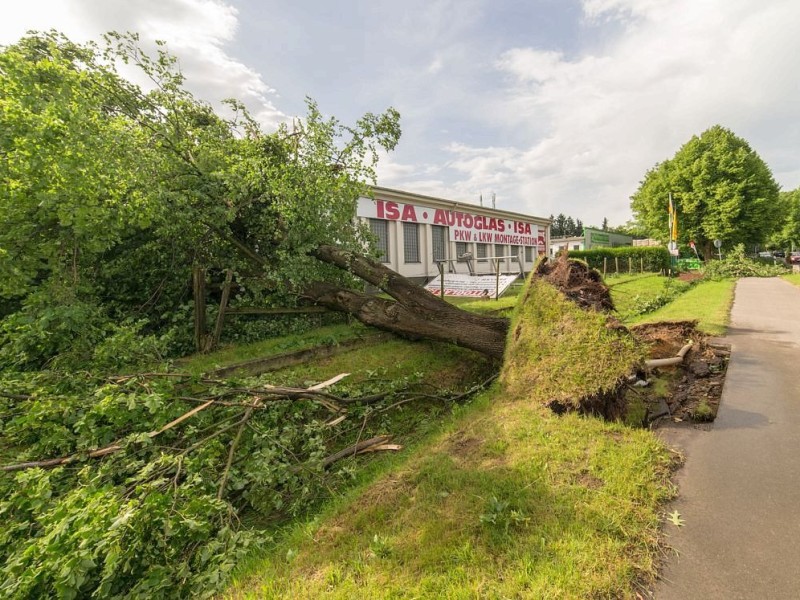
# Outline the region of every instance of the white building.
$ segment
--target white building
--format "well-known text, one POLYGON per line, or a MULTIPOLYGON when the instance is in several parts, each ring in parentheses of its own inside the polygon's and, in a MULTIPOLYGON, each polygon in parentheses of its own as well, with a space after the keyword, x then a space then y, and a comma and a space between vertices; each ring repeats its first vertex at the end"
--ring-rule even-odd
POLYGON ((470 267, 476 275, 494 273, 497 263, 501 273, 529 272, 537 258, 548 250, 550 220, 514 212, 506 211, 385 188, 375 187, 372 191, 375 199, 359 198, 357 215, 368 222, 382 252, 381 260, 398 273, 419 282, 426 282, 439 274, 439 264, 443 264, 447 272, 469 273, 470 267))
POLYGON ((630 236, 586 227, 584 230, 584 235, 579 237, 558 237, 550 239, 550 255, 555 256, 559 251, 568 250, 578 251, 601 247, 613 247, 630 246, 635 245, 633 238, 630 236))

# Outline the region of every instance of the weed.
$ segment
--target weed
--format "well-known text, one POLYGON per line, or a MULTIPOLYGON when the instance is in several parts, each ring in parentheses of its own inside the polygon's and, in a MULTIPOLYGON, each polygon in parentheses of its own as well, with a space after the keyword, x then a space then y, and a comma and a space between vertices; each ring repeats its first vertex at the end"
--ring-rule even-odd
POLYGON ((479 522, 483 525, 488 526, 495 530, 507 535, 510 529, 526 525, 530 520, 522 511, 511 508, 510 503, 506 501, 499 500, 496 496, 492 496, 488 502, 484 513, 480 515, 479 522))
POLYGON ((700 400, 700 402, 694 411, 692 417, 694 421, 701 422, 711 422, 714 418, 714 413, 713 409, 709 404, 705 398, 700 400))
POLYGON ((391 554, 391 548, 387 538, 376 533, 373 538, 370 544, 370 550, 373 555, 378 558, 388 558, 391 554))

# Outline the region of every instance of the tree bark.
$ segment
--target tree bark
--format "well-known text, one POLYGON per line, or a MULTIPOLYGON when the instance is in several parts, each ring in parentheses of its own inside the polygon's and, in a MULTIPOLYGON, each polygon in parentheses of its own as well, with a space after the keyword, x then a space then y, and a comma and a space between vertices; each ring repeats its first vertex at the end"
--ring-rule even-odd
POLYGON ((415 339, 426 338, 454 343, 497 358, 502 358, 504 352, 508 323, 507 319, 479 315, 462 310, 433 295, 423 288, 377 261, 333 245, 321 245, 311 253, 316 259, 346 271, 375 286, 396 300, 394 302, 323 284, 316 284, 307 290, 318 296, 317 302, 336 310, 344 309, 365 323, 415 339))
POLYGON ((493 317, 481 317, 453 307, 453 311, 443 307, 448 306, 417 285, 418 293, 408 290, 409 300, 407 304, 344 288, 325 282, 317 282, 307 286, 303 293, 304 297, 331 309, 349 313, 365 324, 412 339, 432 339, 456 344, 499 359, 503 356, 508 325, 506 320, 493 317), (421 310, 415 300, 422 304, 427 301, 416 297, 427 293, 439 306, 421 310))
MULTIPOLYGON (((380 289, 392 297, 394 301, 324 282, 311 283, 298 292, 299 296, 330 309, 351 314, 365 324, 412 339, 429 339, 456 344, 499 359, 503 357, 508 327, 508 319, 479 315, 462 310, 431 294, 423 288, 375 260, 333 245, 322 245, 309 253, 314 258, 348 272, 380 289)), ((265 259, 244 243, 216 227, 208 225, 213 231, 233 244, 241 254, 260 267, 265 266, 265 259)))

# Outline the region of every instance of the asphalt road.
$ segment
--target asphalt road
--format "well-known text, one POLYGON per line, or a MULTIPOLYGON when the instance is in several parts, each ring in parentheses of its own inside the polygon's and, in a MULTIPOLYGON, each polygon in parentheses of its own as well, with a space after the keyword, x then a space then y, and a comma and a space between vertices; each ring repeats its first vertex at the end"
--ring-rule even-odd
POLYGON ((672 548, 654 595, 657 600, 728 599, 800 599, 800 289, 782 280, 749 278, 738 281, 728 340, 733 347, 717 419, 709 431, 690 429, 666 431, 667 441, 685 451, 686 463, 677 475, 679 498, 668 510, 677 510, 685 523, 682 528, 666 523, 667 542, 672 548))

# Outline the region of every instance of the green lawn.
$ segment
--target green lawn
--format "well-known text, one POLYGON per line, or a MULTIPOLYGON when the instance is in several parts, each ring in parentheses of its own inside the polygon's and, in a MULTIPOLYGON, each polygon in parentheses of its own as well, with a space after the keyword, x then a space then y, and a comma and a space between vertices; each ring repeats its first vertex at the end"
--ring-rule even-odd
POLYGON ((782 276, 785 280, 795 285, 800 286, 800 273, 791 273, 793 274, 789 274, 782 276))
POLYGON ((735 280, 728 279, 716 281, 701 281, 671 303, 653 312, 632 319, 631 323, 637 323, 674 320, 687 320, 698 319, 700 330, 713 335, 723 335, 729 322, 731 308, 734 295, 735 280))
POLYGON ((610 276, 605 279, 605 283, 609 286, 616 309, 620 319, 625 323, 637 317, 644 311, 650 311, 659 305, 668 302, 672 297, 680 294, 689 288, 689 284, 676 279, 654 274, 642 274, 638 275, 628 275, 610 276))
POLYGON ((502 403, 491 390, 439 435, 422 444, 391 471, 339 501, 323 516, 297 525, 277 545, 249 564, 225 596, 231 598, 287 599, 338 598, 636 598, 635 585, 655 574, 660 519, 659 508, 671 495, 669 454, 651 432, 572 415, 558 418, 527 402, 502 403))
MULTIPOLYGON (((241 570, 225 596, 231 598, 303 599, 322 598, 633 598, 656 575, 663 504, 675 493, 669 480, 674 457, 651 432, 574 414, 558 417, 543 406, 553 397, 567 396, 575 382, 544 360, 533 360, 527 373, 535 383, 512 396, 498 384, 467 405, 425 422, 426 432, 404 450, 363 474, 359 486, 334 499, 319 513, 297 522, 276 538, 274 545, 259 550, 241 570)), ((367 368, 373 360, 411 361, 404 368, 419 369, 449 354, 444 344, 432 347, 442 356, 400 357, 400 346, 385 353, 351 359, 339 354, 335 369, 367 368)), ((291 378, 316 381, 329 376, 311 365, 293 371, 291 378)), ((590 371, 597 356, 588 351, 575 356, 590 371)), ((384 363, 382 377, 397 377, 401 372, 384 363)), ((454 373, 439 384, 466 380, 465 374, 454 373)), ((463 368, 467 355, 458 355, 463 368)), ((545 318, 542 324, 558 329, 545 318)))
POLYGON ((372 335, 378 331, 358 324, 339 324, 320 327, 303 333, 271 338, 247 344, 232 345, 207 354, 196 354, 180 360, 178 369, 195 374, 201 374, 219 367, 233 364, 257 358, 261 358, 298 350, 326 345, 335 345, 345 340, 372 335))

